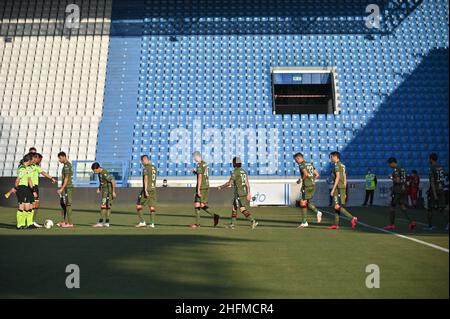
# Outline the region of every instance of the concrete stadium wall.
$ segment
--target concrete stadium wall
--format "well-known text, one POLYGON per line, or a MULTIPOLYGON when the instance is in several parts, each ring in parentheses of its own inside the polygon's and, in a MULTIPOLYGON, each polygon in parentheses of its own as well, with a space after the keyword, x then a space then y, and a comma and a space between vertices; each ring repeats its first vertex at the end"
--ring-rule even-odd
MULTIPOLYGON (((254 180, 252 184, 253 191, 251 195, 263 195, 270 199, 266 203, 276 205, 295 205, 295 201, 299 198, 300 188, 295 182, 290 182, 282 183, 278 182, 270 183, 270 180, 260 181, 254 180), (273 197, 281 197, 280 201, 274 204, 273 197), (281 189, 282 194, 273 194, 277 189, 281 189), (287 197, 286 201, 283 196, 287 197)), ((194 187, 158 187, 157 194, 159 204, 192 204, 194 193, 194 187)), ((79 207, 95 205, 99 203, 99 196, 96 192, 95 188, 74 188, 74 195, 73 199, 74 205, 79 207)), ((59 206, 59 198, 56 192, 56 185, 52 185, 47 179, 41 179, 40 184, 40 192, 41 206, 45 207, 50 206, 59 206)), ((364 199, 365 194, 364 181, 360 180, 349 180, 348 206, 358 206, 362 204, 364 199)), ((375 191, 374 202, 375 205, 388 205, 390 201, 390 188, 392 183, 388 180, 380 180, 375 191)), ((114 204, 125 205, 134 205, 139 191, 138 187, 117 188, 117 198, 114 204)), ((210 190, 209 201, 211 205, 230 205, 233 196, 233 192, 231 188, 219 192, 214 186, 210 190)), ((0 178, 0 206, 16 206, 16 200, 15 195, 6 200, 3 195, 14 185, 15 178, 8 177, 0 178)), ((328 186, 322 179, 317 184, 314 202, 320 206, 328 206, 329 194, 328 186)), ((424 197, 429 184, 427 180, 422 180, 420 188, 424 197)), ((264 201, 260 202, 261 206, 265 204, 264 201)))

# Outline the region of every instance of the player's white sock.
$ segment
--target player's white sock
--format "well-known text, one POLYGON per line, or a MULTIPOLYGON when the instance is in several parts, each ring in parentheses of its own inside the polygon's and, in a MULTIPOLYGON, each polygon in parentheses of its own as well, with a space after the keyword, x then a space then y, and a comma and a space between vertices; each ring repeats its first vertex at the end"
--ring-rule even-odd
POLYGON ((317 223, 321 223, 322 219, 322 215, 323 215, 321 211, 318 211, 317 214, 317 223))

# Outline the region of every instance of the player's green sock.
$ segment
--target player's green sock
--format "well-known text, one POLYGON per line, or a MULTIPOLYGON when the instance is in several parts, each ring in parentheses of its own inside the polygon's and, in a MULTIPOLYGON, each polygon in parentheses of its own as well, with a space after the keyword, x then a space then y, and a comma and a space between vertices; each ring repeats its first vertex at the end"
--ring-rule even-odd
POLYGON ((394 210, 390 210, 390 224, 393 225, 395 224, 396 211, 394 210))
POLYGON ((143 223, 145 222, 144 214, 142 209, 138 209, 137 211, 140 222, 143 223))
POLYGON ((200 225, 200 208, 196 208, 195 210, 196 224, 196 225, 200 225))
POLYGON ((155 223, 155 212, 150 212, 150 223, 153 224, 155 223))
POLYGON ((427 216, 428 226, 431 227, 432 227, 432 219, 433 213, 431 208, 427 210, 427 216))
POLYGON ((306 207, 302 207, 301 210, 301 221, 302 223, 306 223, 307 219, 306 216, 307 218, 307 209, 306 207))
POLYGON ((335 211, 335 220, 334 224, 338 226, 339 226, 340 220, 340 212, 336 210, 335 211))
POLYGON ((343 207, 340 208, 340 213, 341 211, 344 215, 345 216, 349 218, 353 218, 353 215, 347 210, 343 207))
POLYGON ((29 210, 27 211, 26 212, 26 224, 27 226, 31 226, 33 223, 33 217, 34 213, 33 210, 29 210))
POLYGON ((104 221, 102 220, 106 219, 106 209, 101 209, 100 213, 101 217, 101 221, 104 221))
POLYGON ((71 206, 67 206, 66 209, 66 216, 67 222, 68 224, 72 224, 72 208, 71 206))
POLYGON ((231 224, 235 225, 237 218, 237 213, 236 211, 232 211, 231 220, 231 224))
POLYGON ((106 210, 105 214, 106 218, 106 222, 109 222, 111 214, 111 208, 107 209, 106 210))
POLYGON ((204 211, 211 216, 214 216, 215 214, 211 212, 205 207, 201 209, 203 209, 203 211, 204 211))
POLYGON ((316 207, 313 203, 308 203, 308 208, 313 212, 316 214, 318 213, 318 209, 316 207))

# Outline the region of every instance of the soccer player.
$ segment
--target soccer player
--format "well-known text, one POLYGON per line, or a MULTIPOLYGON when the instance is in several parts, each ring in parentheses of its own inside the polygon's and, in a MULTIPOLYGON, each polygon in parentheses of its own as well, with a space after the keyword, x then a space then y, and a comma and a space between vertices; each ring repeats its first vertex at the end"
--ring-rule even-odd
POLYGON ((445 213, 446 202, 444 190, 444 186, 445 172, 443 168, 438 164, 438 155, 435 153, 431 153, 429 156, 430 169, 429 170, 429 180, 430 186, 428 192, 428 205, 427 214, 428 226, 423 228, 426 230, 433 230, 432 218, 433 216, 433 210, 438 210, 447 220, 447 224, 446 229, 448 232, 448 221, 449 217, 445 213))
POLYGON ((320 223, 322 219, 322 214, 316 207, 312 201, 315 191, 315 182, 319 176, 318 172, 311 163, 306 161, 302 153, 296 153, 293 157, 295 161, 299 167, 301 178, 297 182, 297 184, 301 184, 300 196, 301 218, 302 218, 301 223, 297 228, 303 228, 308 227, 307 214, 308 208, 315 213, 317 218, 317 222, 320 223))
POLYGON ((407 194, 409 198, 411 201, 412 206, 415 207, 417 206, 418 192, 419 192, 420 178, 416 169, 411 171, 412 174, 409 176, 407 176, 407 194))
POLYGON ((101 208, 100 213, 101 217, 97 223, 92 226, 98 228, 101 227, 110 227, 111 206, 114 198, 116 198, 115 188, 116 188, 115 180, 112 174, 111 174, 105 169, 101 167, 99 163, 96 162, 92 164, 91 168, 95 174, 98 174, 99 180, 99 186, 96 193, 100 194, 100 192, 102 197, 101 202, 101 208))
POLYGON ((32 158, 30 154, 24 156, 18 169, 18 175, 15 182, 15 187, 14 187, 18 202, 18 209, 16 215, 17 223, 16 225, 17 229, 24 229, 26 228, 31 229, 36 228, 33 224, 33 208, 34 196, 37 195, 32 193, 33 183, 32 183, 30 166, 32 162, 32 158))
POLYGON ((232 221, 228 227, 234 230, 237 217, 237 209, 244 215, 246 219, 250 221, 252 229, 256 228, 258 222, 253 218, 251 214, 247 209, 250 205, 251 195, 250 190, 250 186, 248 176, 246 171, 242 167, 242 160, 238 157, 234 157, 232 163, 234 169, 231 174, 229 181, 222 185, 217 188, 220 190, 226 187, 234 186, 234 194, 232 210, 232 221))
POLYGON ((335 165, 332 169, 332 179, 335 181, 329 196, 333 196, 333 200, 335 212, 335 224, 328 227, 330 229, 339 229, 340 214, 343 213, 347 217, 351 219, 351 223, 352 229, 355 229, 357 224, 357 217, 354 217, 344 206, 346 202, 347 195, 346 194, 346 187, 347 183, 346 168, 344 164, 340 160, 340 153, 336 151, 330 153, 330 161, 335 165))
POLYGON ((204 161, 202 159, 200 152, 196 151, 193 154, 194 161, 197 163, 196 168, 193 172, 197 177, 196 191, 194 199, 194 203, 196 222, 189 227, 196 228, 200 227, 200 210, 202 210, 213 217, 214 221, 214 227, 216 227, 219 222, 220 216, 216 214, 209 211, 208 203, 209 187, 209 171, 208 164, 204 161))
POLYGON ((392 193, 392 198, 391 205, 389 210, 390 214, 390 224, 386 225, 384 228, 388 230, 392 230, 396 229, 395 224, 396 208, 399 207, 409 222, 409 229, 412 230, 416 227, 416 221, 410 218, 407 212, 406 205, 407 201, 406 180, 406 172, 397 162, 396 158, 392 157, 387 160, 389 166, 393 169, 393 172, 390 176, 393 182, 392 193))
POLYGON ((143 166, 143 188, 140 193, 137 200, 136 208, 140 221, 136 226, 138 228, 147 226, 144 218, 143 207, 145 206, 149 208, 150 214, 150 223, 148 226, 155 229, 155 222, 156 192, 156 183, 157 169, 152 163, 147 155, 141 155, 141 163, 143 166))
POLYGON ((34 221, 33 223, 36 228, 40 228, 43 226, 36 222, 37 213, 39 208, 39 174, 51 180, 53 184, 56 183, 56 180, 44 171, 42 169, 40 166, 42 159, 42 155, 38 153, 32 153, 32 164, 29 166, 31 171, 31 178, 33 185, 33 193, 37 194, 34 200, 34 207, 33 205, 34 213, 34 221))
MULTIPOLYGON (((28 154, 33 155, 37 153, 37 149, 34 147, 30 147, 28 151, 28 154)), ((23 159, 19 162, 19 166, 23 165, 23 159)))
POLYGON ((73 228, 74 226, 72 220, 72 199, 73 187, 72 180, 73 172, 71 163, 68 160, 67 156, 65 152, 59 152, 57 157, 59 162, 64 165, 61 172, 62 182, 61 187, 57 191, 60 197, 60 205, 62 209, 62 221, 58 222, 57 226, 64 228, 73 228))

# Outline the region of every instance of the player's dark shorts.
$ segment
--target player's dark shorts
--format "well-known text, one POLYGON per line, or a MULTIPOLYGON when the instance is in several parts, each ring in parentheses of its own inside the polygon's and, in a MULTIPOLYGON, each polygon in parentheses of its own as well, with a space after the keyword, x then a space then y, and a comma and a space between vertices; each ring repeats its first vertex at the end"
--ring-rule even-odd
POLYGON ((246 196, 235 196, 233 200, 232 206, 233 204, 233 209, 237 211, 237 210, 241 208, 245 208, 245 209, 249 207, 250 206, 250 202, 247 200, 246 196))
POLYGON ((37 185, 33 186, 32 191, 33 192, 35 192, 37 196, 35 197, 34 198, 35 201, 39 201, 39 187, 40 186, 37 185))
POLYGON ((209 190, 208 188, 206 189, 200 189, 201 197, 199 197, 197 193, 195 193, 194 202, 195 203, 207 203, 208 201, 209 194, 209 190))
POLYGON ((31 187, 20 185, 22 186, 18 186, 16 193, 18 204, 30 204, 34 202, 34 197, 30 188, 31 187))
POLYGON ((344 188, 336 188, 334 193, 333 194, 333 201, 335 205, 345 205, 347 196, 346 195, 346 189, 344 188))
POLYGON ((101 208, 102 207, 109 208, 112 206, 113 202, 112 192, 111 192, 108 190, 102 190, 101 208))
POLYGON ((143 206, 156 207, 157 202, 156 195, 156 191, 152 191, 148 192, 148 196, 146 197, 145 198, 145 193, 143 190, 139 193, 136 204, 139 206, 143 206))
POLYGON ((432 190, 431 189, 427 191, 428 199, 428 207, 431 208, 440 208, 442 209, 446 207, 447 206, 447 202, 445 194, 446 193, 442 190, 438 190, 437 193, 437 198, 436 200, 432 194, 432 190))
POLYGON ((406 191, 404 192, 399 192, 401 193, 393 192, 392 192, 391 196, 392 198, 391 203, 391 207, 395 207, 401 205, 407 205, 407 193, 406 191))
POLYGON ((315 186, 304 186, 302 185, 300 192, 300 200, 310 200, 313 198, 315 191, 315 186))
POLYGON ((71 206, 72 204, 72 194, 73 189, 70 187, 66 187, 62 193, 61 192, 60 203, 66 206, 71 206))

